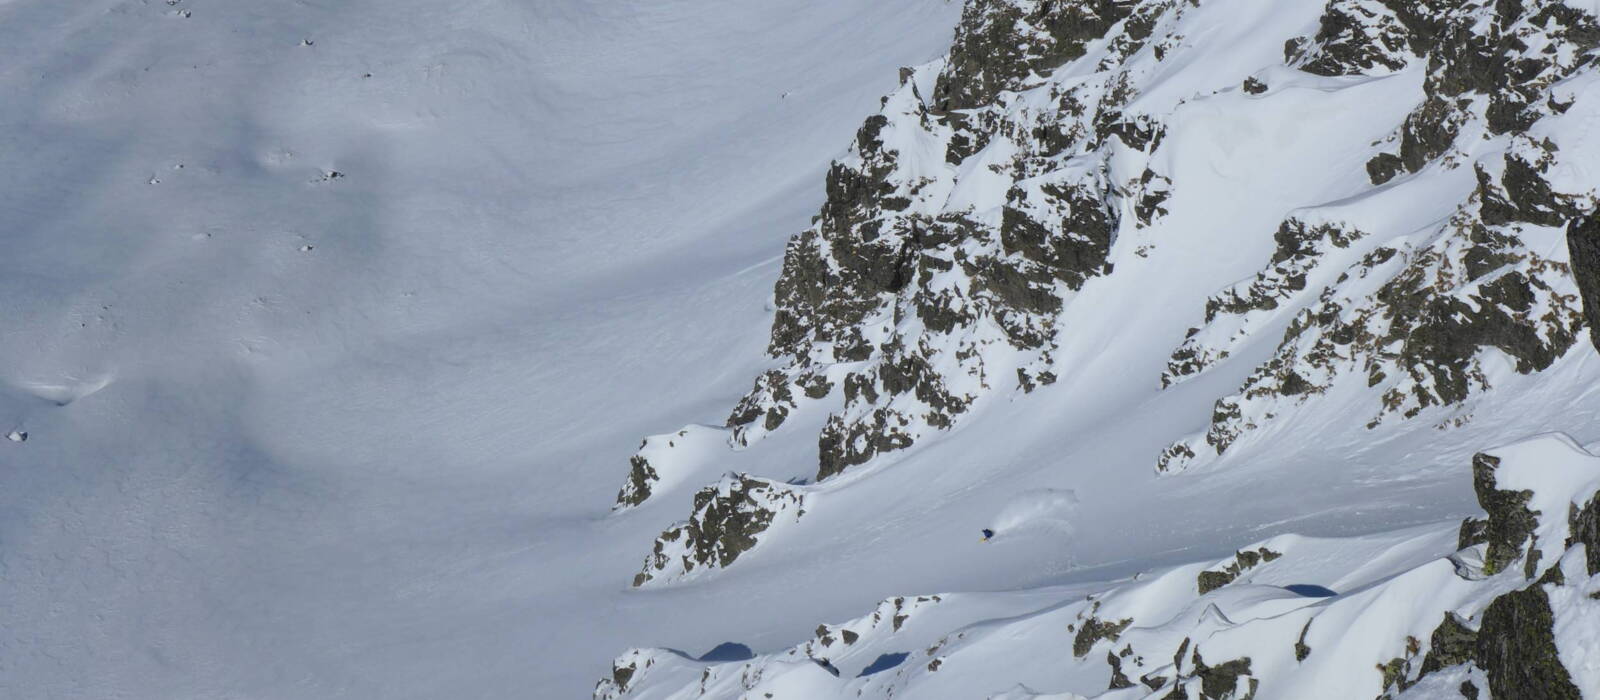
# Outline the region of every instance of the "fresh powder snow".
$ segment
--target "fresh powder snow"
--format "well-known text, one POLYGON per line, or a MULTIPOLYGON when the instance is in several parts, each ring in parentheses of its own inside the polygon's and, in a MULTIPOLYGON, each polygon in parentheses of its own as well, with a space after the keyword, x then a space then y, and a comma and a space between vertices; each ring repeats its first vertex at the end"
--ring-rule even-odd
POLYGON ((1600 7, 1594 0, 793 0, 249 3, 232 0, 0 1, 0 233, 0 698, 1168 699, 1212 700, 1600 698, 1600 7))

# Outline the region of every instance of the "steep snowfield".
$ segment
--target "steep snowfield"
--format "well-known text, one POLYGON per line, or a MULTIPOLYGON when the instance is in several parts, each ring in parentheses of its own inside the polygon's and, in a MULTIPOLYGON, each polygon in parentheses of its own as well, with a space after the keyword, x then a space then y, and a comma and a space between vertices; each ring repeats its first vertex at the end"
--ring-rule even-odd
MULTIPOLYGON (((0 7, 0 431, 26 431, 26 443, 0 442, 0 696, 19 698, 585 697, 618 649, 643 641, 690 645, 742 635, 740 619, 702 623, 721 604, 704 596, 660 601, 625 593, 641 552, 664 523, 604 519, 638 436, 675 429, 683 416, 720 412, 746 389, 767 330, 764 306, 784 241, 817 207, 825 164, 894 82, 896 67, 930 60, 947 46, 959 6, 942 2, 336 2, 21 0, 0 7)), ((839 606, 795 605, 807 618, 866 601, 838 592, 839 606)))
MULTIPOLYGON (((827 175, 829 202, 786 250, 768 351, 772 364, 730 414, 726 456, 666 460, 676 484, 710 484, 725 470, 787 482, 802 511, 699 495, 635 468, 623 496, 663 485, 619 512, 622 520, 673 510, 689 520, 665 529, 645 558, 640 584, 683 574, 679 590, 812 597, 818 589, 882 592, 879 612, 846 624, 864 644, 830 641, 832 624, 747 661, 694 662, 695 644, 624 652, 595 697, 986 697, 1023 683, 1014 696, 1293 698, 1514 696, 1520 684, 1551 683, 1528 697, 1596 697, 1592 638, 1578 629, 1592 616, 1595 566, 1575 567, 1600 532, 1570 538, 1594 504, 1592 486, 1555 487, 1534 532, 1475 464, 1528 436, 1560 431, 1565 449, 1596 440, 1597 364, 1566 242, 1592 223, 1597 24, 1593 4, 1542 1, 1431 3, 1368 0, 1063 2, 972 0, 947 56, 907 72, 827 175), (883 607, 914 599, 962 609, 978 591, 1017 590, 1016 606, 905 636, 882 628, 883 607), (1215 588, 1283 555, 1272 590, 1215 588), (1075 494, 1026 525, 1016 518, 1041 491, 1075 494), (1335 649, 1307 662, 1295 645, 1335 649), (998 527, 992 544, 978 542, 978 527, 998 527), (1488 526, 1461 524, 1486 508, 1488 526)), ((794 617, 788 605, 765 611, 747 639, 757 651, 794 617)), ((1551 459, 1554 470, 1588 470, 1587 462, 1551 459)))
POLYGON ((0 560, 0 696, 59 698, 696 698, 1461 697, 1464 683, 1506 700, 1508 683, 1561 680, 1600 698, 1597 460, 1600 358, 1584 330, 1563 227, 1594 210, 1597 100, 1593 1, 1405 2, 1398 0, 902 0, 791 2, 261 3, 13 0, 0 6, 0 232, 0 433, 0 560))

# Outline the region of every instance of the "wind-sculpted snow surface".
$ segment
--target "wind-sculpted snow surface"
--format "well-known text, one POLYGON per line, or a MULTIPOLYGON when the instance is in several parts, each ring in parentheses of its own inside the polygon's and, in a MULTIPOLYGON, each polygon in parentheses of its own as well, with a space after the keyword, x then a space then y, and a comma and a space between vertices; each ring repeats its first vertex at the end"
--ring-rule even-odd
MULTIPOLYGON (((969 2, 949 58, 902 73, 902 86, 860 130, 849 154, 828 173, 828 199, 814 227, 791 240, 779 282, 770 353, 784 365, 765 374, 729 418, 735 446, 747 447, 801 410, 831 410, 819 436, 819 480, 906 448, 958 422, 983 401, 1055 382, 1063 312, 1088 280, 1113 273, 1113 246, 1166 214, 1166 201, 1187 183, 1173 180, 1162 143, 1183 123, 1188 94, 1162 84, 1198 47, 1189 37, 1221 19, 1193 2, 969 2)), ((1235 395, 1218 400, 1210 428, 1165 450, 1158 469, 1175 472, 1209 461, 1348 376, 1364 375, 1374 399, 1368 422, 1460 404, 1494 386, 1482 353, 1495 348, 1511 356, 1517 373, 1540 371, 1570 348, 1583 321, 1557 230, 1593 204, 1593 178, 1578 164, 1593 156, 1584 135, 1599 106, 1583 99, 1600 30, 1591 14, 1562 2, 1431 4, 1338 0, 1320 8, 1316 32, 1284 38, 1283 67, 1330 78, 1320 89, 1356 88, 1366 79, 1423 79, 1406 117, 1378 126, 1388 131, 1351 172, 1374 183, 1337 200, 1298 209, 1282 222, 1271 262, 1252 280, 1221 291, 1205 303, 1205 320, 1173 354, 1164 385, 1199 374, 1292 319, 1278 351, 1235 395)), ((1242 86, 1262 104, 1280 98, 1272 83, 1293 78, 1264 64, 1242 86)), ((1213 71, 1204 90, 1230 90, 1233 76, 1213 71)), ((1295 178, 1304 164, 1260 164, 1295 178)), ((1134 251, 1142 257, 1162 241, 1154 239, 1134 251)), ((1466 420, 1466 408, 1436 421, 1466 420)), ((1183 235, 1178 221, 1161 235, 1183 235)))
MULTIPOLYGON (((1451 414, 1433 413, 1440 426, 1471 419, 1470 400, 1493 387, 1502 365, 1524 375, 1545 369, 1574 345, 1585 320, 1563 241, 1568 224, 1594 206, 1595 178, 1581 163, 1592 162, 1589 137, 1596 107, 1588 92, 1600 29, 1593 15, 1561 1, 1506 4, 1396 4, 1417 64, 1427 66, 1420 105, 1387 141, 1392 144, 1367 163, 1372 181, 1387 189, 1314 211, 1323 224, 1309 232, 1299 219, 1284 223, 1272 265, 1242 289, 1226 291, 1208 302, 1206 320, 1174 354, 1167 383, 1206 370, 1279 313, 1293 317, 1275 355, 1255 371, 1237 394, 1218 400, 1209 429, 1167 448, 1158 469, 1171 472, 1205 464, 1272 424, 1354 376, 1366 379, 1366 414, 1372 427, 1393 416, 1412 419, 1431 407, 1457 407, 1451 414), (1426 191, 1427 207, 1447 206, 1435 221, 1413 230, 1393 208, 1408 191, 1413 202, 1426 191)), ((1370 38, 1396 27, 1392 12, 1371 12, 1364 21, 1370 38)))
POLYGON ((0 231, 0 698, 576 697, 672 698, 1338 698, 1596 698, 1600 508, 1588 483, 1600 434, 1600 305, 1598 0, 555 0, 268 2, 241 0, 0 0, 0 231))
MULTIPOLYGON (((1445 430, 1472 421, 1474 404, 1510 376, 1544 371, 1574 346, 1586 322, 1565 243, 1569 224, 1594 207, 1596 142, 1587 136, 1600 108, 1592 62, 1600 31, 1592 12, 1554 0, 1520 3, 1298 2, 1244 10, 1227 3, 976 0, 967 4, 948 57, 901 73, 901 82, 826 175, 827 200, 812 226, 789 241, 777 285, 769 352, 779 365, 763 373, 727 419, 731 447, 743 450, 789 425, 817 431, 817 481, 896 456, 956 427, 991 401, 1018 398, 1075 371, 1057 360, 1064 343, 1083 343, 1074 333, 1116 333, 1077 306, 1087 285, 1120 277, 1205 227, 1273 218, 1277 231, 1245 228, 1233 240, 1272 240, 1264 268, 1205 299, 1160 298, 1204 314, 1172 353, 1159 385, 1172 388, 1246 356, 1255 366, 1235 392, 1215 399, 1206 427, 1161 449, 1154 463, 1162 474, 1191 470, 1299 430, 1295 416, 1321 411, 1368 428, 1412 420, 1445 430), (1237 166, 1261 171, 1222 176, 1197 162, 1230 156, 1237 121, 1259 118, 1327 132, 1325 141, 1297 146, 1304 159, 1264 157, 1237 166), (1344 110, 1347 120, 1322 126, 1309 118, 1312 100, 1344 110), (1273 195, 1255 184, 1263 175, 1294 183, 1273 195), (1225 60, 1206 37, 1234 31, 1225 60), (1233 201, 1235 217, 1215 202, 1233 201)), ((1243 258, 1254 245, 1201 252, 1215 261, 1243 258)), ((1149 300, 1122 297, 1094 303, 1136 306, 1149 300)))
MULTIPOLYGON (((875 697, 1210 699, 1600 697, 1596 653, 1599 459, 1562 434, 1460 457, 1568 420, 1594 393, 1561 377, 1588 377, 1594 356, 1581 340, 1600 298, 1595 227, 1600 28, 1593 2, 1351 0, 1252 3, 1218 0, 970 0, 945 58, 908 70, 826 176, 827 201, 809 228, 789 240, 775 290, 768 368, 727 419, 731 449, 792 455, 816 430, 815 517, 766 552, 793 547, 845 515, 831 508, 892 475, 900 498, 938 489, 943 508, 975 518, 951 530, 995 529, 985 552, 1045 540, 1066 551, 1140 527, 1187 539, 1185 515, 1145 511, 1144 496, 1178 509, 1190 482, 1196 520, 1236 518, 1264 501, 1306 503, 1359 487, 1388 508, 1426 508, 1471 481, 1486 518, 1362 520, 1362 503, 1340 503, 1339 537, 1284 534, 1234 546, 1226 557, 1173 567, 1174 553, 1127 580, 1058 574, 1021 591, 893 597, 867 618, 818 628, 815 639, 739 662, 705 663, 668 650, 635 649, 618 658, 596 698, 875 697), (1055 427, 1045 405, 1076 431, 1018 450, 1031 483, 966 483, 957 474, 1055 427), (1132 469, 1148 481, 1121 475, 1114 505, 1073 497, 1075 477, 1132 469), (1132 465, 1119 450, 1077 449, 1100 429, 1158 441, 1132 465), (958 429, 987 436, 964 450, 939 437, 958 429), (1182 425, 1173 406, 1210 408, 1182 425), (1003 414, 1020 427, 983 425, 985 414, 1003 414), (962 500, 983 489, 985 511, 962 500)), ((1274 509, 1276 520, 1243 531, 1270 534, 1323 515, 1274 509)))
POLYGON ((786 650, 738 662, 705 663, 665 650, 634 650, 622 655, 594 693, 598 700, 653 697, 732 698, 1054 697, 1240 700, 1384 698, 1594 698, 1600 687, 1595 645, 1600 636, 1600 581, 1594 513, 1600 510, 1600 458, 1555 433, 1477 455, 1474 485, 1487 517, 1457 528, 1434 526, 1360 538, 1323 539, 1286 535, 1245 546, 1230 560, 1152 572, 1103 586, 891 599, 858 621, 818 627, 815 638, 786 650), (1207 575, 1221 571, 1228 576, 1207 586, 1207 575))

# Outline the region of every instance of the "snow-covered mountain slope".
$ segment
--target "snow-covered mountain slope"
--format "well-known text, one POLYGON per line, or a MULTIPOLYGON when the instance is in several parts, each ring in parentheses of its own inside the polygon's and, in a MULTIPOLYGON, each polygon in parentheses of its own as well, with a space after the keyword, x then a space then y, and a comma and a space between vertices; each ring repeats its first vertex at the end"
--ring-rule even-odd
MULTIPOLYGON (((960 8, 939 0, 722 2, 565 0, 265 2, 234 0, 8 0, 0 3, 0 431, 28 439, 0 444, 0 698, 567 698, 587 696, 619 648, 644 641, 667 643, 720 602, 679 598, 652 604, 626 593, 642 552, 666 522, 605 520, 619 474, 639 436, 676 427, 682 416, 725 412, 758 370, 767 322, 763 307, 784 242, 823 200, 818 183, 840 144, 894 83, 896 67, 931 60, 945 49, 960 8)), ((729 639, 743 633, 732 619, 703 633, 729 639)))
MULTIPOLYGON (((735 529, 703 528, 706 496, 696 496, 694 519, 664 530, 635 584, 705 586, 753 567, 805 573, 833 561, 839 587, 918 576, 867 618, 818 628, 813 639, 746 660, 696 660, 678 651, 637 649, 620 656, 595 697, 1373 697, 1600 697, 1600 652, 1586 627, 1600 611, 1583 528, 1594 501, 1592 457, 1576 441, 1595 441, 1596 357, 1584 326, 1600 307, 1595 230, 1600 9, 1590 2, 1526 2, 971 0, 946 57, 908 70, 826 176, 828 199, 810 227, 790 240, 775 290, 768 368, 726 420, 726 455, 695 449, 660 458, 671 476, 741 467, 740 479, 784 479, 782 507, 728 500, 735 529), (905 600, 949 612, 916 635, 898 637, 905 600), (1462 524, 1470 484, 1490 518, 1462 524), (1513 487, 1496 486, 1500 457, 1517 461, 1513 487), (1002 570, 1010 593, 973 595, 1002 570), (999 530, 993 545, 968 544, 981 525, 999 530), (1235 585, 1262 576, 1271 589, 1235 585)), ((633 518, 682 490, 648 471, 642 450, 618 500, 618 518, 633 518)))
POLYGON ((887 600, 865 618, 819 627, 813 639, 787 650, 750 659, 698 661, 669 650, 634 650, 618 659, 611 677, 601 681, 595 697, 771 697, 1332 698, 1567 698, 1592 697, 1600 682, 1600 459, 1562 435, 1552 433, 1476 456, 1473 476, 1488 517, 1452 527, 1416 527, 1380 535, 1331 539, 1283 535, 1248 546, 1222 562, 1175 567, 1096 587, 1063 586, 1004 593, 938 595, 887 600), (1076 688, 1077 693, 1039 694, 1038 689, 1076 688))
POLYGON ((249 3, 233 0, 0 2, 0 232, 0 545, 0 696, 36 698, 987 698, 1600 698, 1596 492, 1600 477, 1600 233, 1595 210, 1600 8, 1593 0, 793 0, 249 3))

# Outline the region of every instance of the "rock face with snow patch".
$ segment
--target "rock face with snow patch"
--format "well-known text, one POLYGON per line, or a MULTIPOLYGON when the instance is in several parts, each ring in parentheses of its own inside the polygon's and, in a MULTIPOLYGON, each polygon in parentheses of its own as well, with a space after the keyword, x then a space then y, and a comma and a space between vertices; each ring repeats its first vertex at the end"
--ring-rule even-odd
POLYGON ((658 491, 672 487, 682 482, 688 472, 708 455, 720 452, 726 440, 726 431, 719 428, 699 425, 688 425, 676 432, 646 437, 630 460, 630 471, 616 498, 613 511, 622 511, 642 504, 658 491))
POLYGON ((813 226, 790 241, 776 290, 777 307, 769 350, 784 366, 763 376, 729 418, 736 446, 746 446, 780 426, 795 409, 827 399, 831 412, 818 438, 819 480, 915 444, 930 433, 951 428, 980 400, 1019 389, 1026 392, 1055 381, 1052 351, 1057 345, 1061 309, 1088 280, 1111 272, 1110 250, 1122 226, 1144 226, 1163 214, 1169 181, 1150 165, 1129 179, 1113 176, 1113 158, 1147 161, 1160 146, 1163 128, 1155 118, 1126 110, 1142 79, 1156 70, 1162 47, 1180 40, 1160 30, 1188 7, 1178 2, 988 0, 968 4, 948 58, 903 73, 902 85, 860 129, 847 157, 834 164, 827 177, 827 201, 813 226), (1038 79, 1063 63, 1084 57, 1092 44, 1102 51, 1091 76, 1067 83, 1038 79))
MULTIPOLYGON (((1073 372, 1057 355, 1095 362, 1072 335, 1088 304, 1149 302, 1094 295, 1105 288, 1193 310, 1188 333, 1161 338, 1151 383, 1171 395, 1205 390, 1225 366, 1237 371, 1226 387, 1199 397, 1212 407, 1201 431, 1172 443, 1157 459, 1160 472, 1179 472, 1248 453, 1252 446, 1305 437, 1288 431, 1300 413, 1392 432, 1461 428, 1498 387, 1556 367, 1600 316, 1600 237, 1588 134, 1600 38, 1594 7, 1555 0, 1315 0, 1274 44, 1268 65, 1231 66, 1179 90, 1166 83, 1221 24, 1185 22, 1220 5, 1199 0, 969 0, 947 57, 902 73, 900 83, 828 172, 823 210, 785 249, 768 352, 775 361, 726 419, 734 449, 751 448, 773 431, 818 424, 818 490, 855 486, 835 476, 892 457, 960 425, 988 402, 1029 394, 1073 372), (1246 253, 1182 246, 1183 213, 1228 206, 1187 203, 1183 161, 1210 154, 1192 143, 1219 135, 1184 120, 1222 103, 1250 117, 1295 91, 1337 93, 1374 85, 1397 100, 1370 132, 1326 162, 1292 163, 1294 175, 1335 168, 1343 176, 1310 196, 1251 217, 1246 253), (1170 244, 1202 265, 1231 263, 1184 298, 1162 298, 1163 288, 1119 288, 1127 272, 1170 244)), ((1202 562, 1025 605, 996 594, 987 618, 961 618, 949 596, 908 630, 883 606, 867 621, 821 626, 813 640, 751 660, 707 664, 638 649, 615 666, 690 697, 733 698, 805 689, 808 697, 918 697, 947 689, 1035 698, 1042 683, 1068 697, 1179 698, 1328 697, 1327 678, 1341 678, 1340 697, 1578 697, 1600 679, 1585 660, 1600 618, 1600 461, 1565 437, 1547 436, 1477 455, 1471 467, 1483 518, 1367 539, 1318 540, 1287 535, 1251 544, 1218 563, 1202 562), (947 625, 937 638, 910 640, 937 625, 947 625)), ((640 583, 728 562, 688 536, 693 520, 664 533, 640 583)), ((641 680, 604 680, 597 697, 628 697, 641 680)), ((1238 174, 1198 168, 1222 181, 1238 174)))
POLYGON ((1232 560, 1220 569, 1203 571, 1197 576, 1197 589, 1202 595, 1233 582, 1242 574, 1264 563, 1270 563, 1283 555, 1264 546, 1255 550, 1242 550, 1236 553, 1232 560))
MULTIPOLYGON (((860 129, 848 155, 829 170, 826 202, 813 227, 790 241, 782 268, 769 353, 784 364, 762 376, 728 419, 735 446, 748 446, 801 410, 830 410, 818 440, 818 479, 825 479, 955 426, 979 402, 1055 382, 1063 312, 1088 280, 1112 273, 1111 249, 1120 236, 1162 217, 1173 188, 1160 163, 1170 116, 1139 100, 1170 54, 1183 48, 1182 19, 1193 3, 993 0, 968 4, 948 58, 903 73, 902 85, 860 129)), ((1405 70, 1425 70, 1419 104, 1369 156, 1364 166, 1376 186, 1428 168, 1471 172, 1476 186, 1454 190, 1455 213, 1423 230, 1369 230, 1333 208, 1293 211, 1276 231, 1277 249, 1256 277, 1220 291, 1204 303, 1204 320, 1174 352, 1161 383, 1169 386, 1209 370, 1283 317, 1291 320, 1276 352, 1235 394, 1218 399, 1208 429, 1172 444, 1157 461, 1161 472, 1179 471, 1215 460, 1242 439, 1346 381, 1364 381, 1374 399, 1364 420, 1372 426, 1416 417, 1429 408, 1459 406, 1494 386, 1481 356, 1489 349, 1506 353, 1519 373, 1542 371, 1571 347, 1584 321, 1569 264, 1542 240, 1592 206, 1592 196, 1552 174, 1570 169, 1557 142, 1538 134, 1540 121, 1561 121, 1574 98, 1564 81, 1590 65, 1600 32, 1593 15, 1552 0, 1523 3, 1417 3, 1394 0, 1332 0, 1312 33, 1286 39, 1284 64, 1304 72, 1331 77, 1383 77, 1405 70)), ((1271 89, 1253 76, 1244 83, 1254 95, 1271 89)))
POLYGON ((805 496, 792 487, 778 482, 742 474, 729 474, 717 483, 696 492, 691 518, 667 529, 659 536, 640 573, 635 576, 633 586, 638 587, 688 579, 710 569, 724 568, 755 547, 771 529, 796 522, 804 513, 805 496))
POLYGON ((1582 297, 1586 323, 1589 328, 1591 342, 1600 350, 1600 217, 1591 214, 1572 221, 1568 229, 1568 247, 1573 274, 1582 297))
MULTIPOLYGON (((1377 242, 1329 210, 1315 228, 1293 220, 1279 231, 1279 252, 1255 280, 1220 293, 1207 304, 1205 322, 1174 352, 1165 383, 1170 384, 1208 369, 1279 313, 1292 318, 1275 354, 1249 377, 1237 393, 1217 400, 1208 429, 1168 446, 1157 462, 1159 471, 1178 471, 1215 460, 1244 438, 1329 391, 1353 374, 1369 388, 1368 426, 1412 418, 1432 407, 1459 406, 1494 386, 1483 359, 1487 350, 1502 352, 1522 375, 1544 370, 1573 346, 1585 322, 1571 267, 1545 244, 1594 203, 1592 195, 1554 177, 1558 170, 1572 170, 1557 142, 1538 134, 1541 121, 1560 122, 1571 103, 1560 82, 1592 64, 1600 32, 1593 16, 1558 2, 1517 3, 1332 3, 1323 22, 1340 41, 1355 40, 1380 56, 1395 56, 1397 31, 1427 69, 1422 102, 1367 166, 1375 183, 1388 183, 1403 174, 1470 168, 1476 186, 1465 190, 1453 216, 1420 231, 1389 231, 1377 242), (1358 257, 1326 270, 1328 252, 1366 238, 1358 257), (1322 289, 1303 296, 1309 275, 1318 277, 1322 289)), ((1352 48, 1339 63, 1353 69, 1391 66, 1352 48)), ((1585 251, 1581 223, 1573 224, 1576 251, 1585 251)))
POLYGON ((944 688, 1004 688, 1047 681, 1065 697, 1239 700, 1247 698, 1539 698, 1579 700, 1585 688, 1600 688, 1600 673, 1590 659, 1600 608, 1600 573, 1588 559, 1596 540, 1589 514, 1600 496, 1600 459, 1561 435, 1546 435, 1477 455, 1473 479, 1485 507, 1489 541, 1446 556, 1457 534, 1446 524, 1421 537, 1414 531, 1379 542, 1283 536, 1244 547, 1232 564, 1249 578, 1195 592, 1196 564, 1106 586, 1084 597, 1079 591, 1007 604, 1005 594, 894 598, 855 622, 819 627, 814 638, 787 650, 735 662, 697 662, 665 650, 631 650, 616 660, 614 673, 597 686, 596 699, 643 697, 641 687, 698 698, 784 697, 784 689, 804 688, 805 697, 895 698, 937 695, 944 688), (932 644, 879 673, 841 673, 886 650, 908 648, 902 621, 919 617, 917 635, 947 625, 932 644), (1306 597, 1292 588, 1321 579, 1345 592, 1306 597), (972 605, 996 617, 975 620, 955 612, 972 605), (1244 566, 1267 558, 1282 551, 1271 566, 1244 566))

